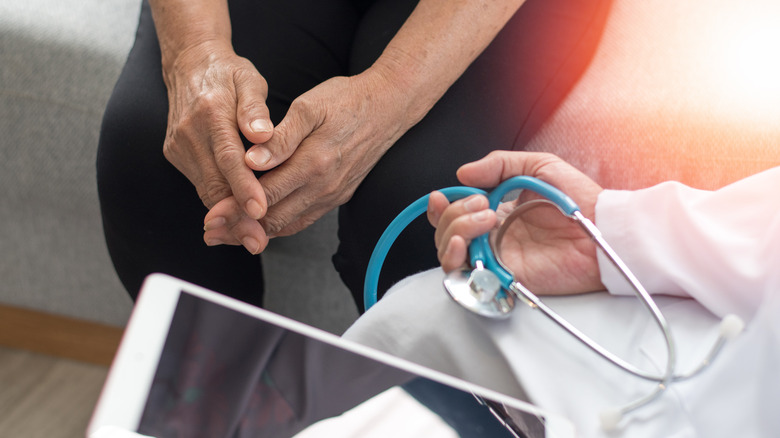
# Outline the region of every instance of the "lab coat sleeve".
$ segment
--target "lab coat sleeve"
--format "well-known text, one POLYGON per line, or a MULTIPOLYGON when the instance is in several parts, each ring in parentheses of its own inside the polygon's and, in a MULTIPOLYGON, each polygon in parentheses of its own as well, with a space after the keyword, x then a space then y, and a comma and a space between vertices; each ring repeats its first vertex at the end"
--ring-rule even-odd
MULTIPOLYGON (((596 208, 596 223, 605 238, 651 294, 666 294, 692 297, 718 316, 734 313, 747 320, 754 314, 767 291, 780 290, 780 197, 775 193, 780 184, 780 166, 739 181, 715 191, 697 190, 675 182, 667 182, 639 191, 622 191, 606 190, 599 196, 596 208)), ((633 290, 603 254, 599 253, 599 266, 603 283, 612 294, 633 294, 633 290)))

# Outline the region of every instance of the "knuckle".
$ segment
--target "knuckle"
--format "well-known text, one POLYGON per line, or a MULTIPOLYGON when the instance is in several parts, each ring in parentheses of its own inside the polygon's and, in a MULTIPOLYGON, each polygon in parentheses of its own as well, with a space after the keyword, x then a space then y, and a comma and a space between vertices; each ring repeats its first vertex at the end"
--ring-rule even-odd
POLYGON ((195 107, 197 112, 205 113, 206 114, 213 113, 213 109, 224 101, 220 93, 214 90, 208 90, 204 91, 198 95, 195 101, 195 107))
POLYGON ((306 111, 306 109, 310 107, 312 103, 310 98, 305 94, 300 96, 293 100, 290 106, 290 112, 295 112, 306 111))
POLYGON ((263 185, 264 192, 266 197, 266 199, 269 205, 272 205, 283 199, 284 195, 284 190, 280 186, 276 185, 263 185))
POLYGON ((304 120, 315 119, 314 115, 317 114, 318 105, 320 105, 318 100, 308 94, 304 94, 294 99, 289 108, 288 114, 293 114, 300 119, 304 120))
POLYGON ((310 160, 310 171, 317 175, 325 175, 332 174, 334 170, 340 166, 342 159, 339 154, 331 153, 327 153, 323 154, 315 154, 310 160))
POLYGON ((201 201, 204 206, 210 209, 215 203, 211 201, 207 194, 199 190, 198 191, 198 195, 201 201))
POLYGON ((283 229, 283 228, 287 222, 281 218, 277 217, 268 217, 268 216, 261 220, 261 224, 268 235, 274 235, 283 229))
POLYGON ((207 188, 204 186, 196 186, 196 190, 199 197, 204 206, 210 209, 216 202, 212 201, 212 199, 208 192, 207 188))
POLYGON ((250 116, 255 115, 264 115, 266 112, 266 107, 264 101, 251 100, 243 102, 239 110, 246 115, 250 116))
POLYGON ((163 145, 163 154, 167 161, 174 163, 177 159, 178 155, 176 149, 176 145, 174 141, 165 141, 163 145))
POLYGON ((244 151, 236 147, 226 146, 224 142, 218 141, 217 144, 223 144, 215 149, 214 152, 214 157, 220 167, 226 170, 231 170, 237 163, 244 163, 244 151))
POLYGON ((224 93, 212 90, 202 92, 198 95, 192 105, 192 110, 181 118, 180 124, 194 130, 197 129, 202 129, 202 126, 214 126, 224 122, 227 118, 227 109, 231 106, 235 107, 235 104, 230 102, 228 97, 224 93))
POLYGON ((234 83, 238 84, 241 83, 248 83, 250 82, 261 91, 268 90, 267 82, 263 76, 259 74, 250 61, 245 59, 247 65, 243 68, 239 68, 234 71, 233 76, 234 83))
POLYGON ((210 203, 209 207, 213 206, 217 202, 231 195, 231 191, 223 179, 215 176, 204 178, 201 200, 205 199, 210 203))
POLYGON ((166 159, 172 163, 177 161, 184 153, 184 146, 186 134, 186 126, 180 121, 174 125, 169 126, 163 146, 163 153, 166 159))

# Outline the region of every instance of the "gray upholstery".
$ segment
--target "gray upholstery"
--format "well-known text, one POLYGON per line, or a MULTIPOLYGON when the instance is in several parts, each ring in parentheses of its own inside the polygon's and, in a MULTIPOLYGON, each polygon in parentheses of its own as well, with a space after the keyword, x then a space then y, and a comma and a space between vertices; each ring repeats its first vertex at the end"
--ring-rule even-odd
MULTIPOLYGON (((112 269, 102 237, 94 175, 95 150, 102 110, 133 39, 140 0, 1 0, 0 5, 0 215, 0 244, 2 248, 0 302, 118 325, 125 323, 131 306, 112 269)), ((756 12, 770 23, 780 22, 777 7, 767 0, 722 1, 616 0, 601 46, 590 69, 531 145, 531 149, 557 152, 610 188, 637 188, 672 178, 703 188, 713 188, 768 167, 780 164, 777 143, 780 132, 780 105, 763 108, 729 93, 731 83, 716 78, 728 65, 711 61, 729 56, 718 38, 724 35, 732 41, 739 39, 739 19, 752 26, 750 13, 756 12)), ((333 213, 304 233, 272 242, 264 259, 268 285, 268 308, 338 333, 357 316, 352 302, 329 262, 335 246, 335 219, 333 213)), ((768 53, 778 53, 777 43, 768 53)))
MULTIPOLYGON (((0 4, 0 185, 2 189, 0 243, 3 249, 0 262, 0 304, 8 304, 122 326, 131 312, 131 303, 114 273, 103 239, 98 207, 94 165, 100 122, 104 107, 133 40, 141 0, 3 0, 0 4)), ((265 258, 268 308, 333 332, 341 332, 357 315, 354 304, 329 261, 335 247, 335 215, 331 215, 300 235, 272 242, 265 258)))
POLYGON ((7 225, 0 232, 2 247, 0 302, 119 325, 129 316, 130 304, 113 272, 102 237, 95 183, 94 159, 102 111, 131 43, 140 2, 135 0, 65 1, 30 0, 21 2, 5 1, 0 3, 0 141, 0 179, 3 189, 0 220, 7 225))

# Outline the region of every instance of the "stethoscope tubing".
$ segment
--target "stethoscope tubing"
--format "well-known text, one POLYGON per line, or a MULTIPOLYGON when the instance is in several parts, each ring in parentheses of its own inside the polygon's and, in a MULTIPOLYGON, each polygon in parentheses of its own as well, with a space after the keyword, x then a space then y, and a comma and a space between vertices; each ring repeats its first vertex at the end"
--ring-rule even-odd
MULTIPOLYGON (((634 288, 637 295, 652 315, 664 336, 668 354, 667 367, 663 375, 655 375, 641 370, 613 354, 572 325, 547 305, 535 294, 516 281, 511 273, 500 264, 492 250, 487 233, 475 238, 469 247, 470 258, 472 266, 483 265, 487 269, 496 274, 503 288, 511 290, 529 305, 540 310, 549 318, 596 353, 617 366, 638 377, 657 382, 666 387, 675 378, 674 369, 676 354, 673 339, 666 320, 654 301, 627 267, 602 237, 595 225, 581 214, 579 207, 572 199, 555 187, 536 178, 525 176, 516 176, 503 182, 489 193, 481 189, 464 186, 449 187, 439 190, 451 202, 476 194, 488 197, 490 209, 496 210, 507 194, 517 190, 530 190, 549 200, 565 215, 577 221, 587 234, 591 237, 634 288)), ((364 309, 369 310, 378 300, 378 284, 381 268, 392 244, 408 225, 427 210, 429 195, 425 195, 406 207, 388 226, 377 243, 369 261, 364 286, 364 309)))
MULTIPOLYGON (((369 260, 364 285, 364 308, 367 312, 377 301, 379 276, 381 272, 381 268, 393 243, 405 228, 415 219, 427 211, 428 200, 430 195, 425 195, 412 203, 401 212, 388 226, 378 241, 369 260)), ((464 186, 455 186, 439 190, 451 202, 476 194, 487 196, 489 194, 482 189, 464 186)))
MULTIPOLYGON (((676 348, 668 322, 653 299, 626 265, 605 240, 596 226, 582 214, 576 203, 557 188, 538 179, 526 176, 517 176, 505 181, 489 193, 477 188, 459 186, 440 189, 450 202, 476 194, 487 196, 490 208, 496 210, 508 193, 517 190, 530 190, 550 201, 566 216, 578 223, 632 287, 636 295, 653 318, 663 336, 666 345, 667 355, 666 367, 662 375, 645 372, 610 352, 567 321, 518 281, 498 260, 489 241, 488 232, 473 240, 469 247, 471 266, 483 268, 495 274, 503 289, 511 292, 531 307, 537 309, 593 351, 616 366, 635 376, 658 383, 655 390, 650 394, 625 406, 617 411, 618 417, 652 401, 668 388, 673 381, 689 378, 699 373, 717 354, 725 341, 723 335, 719 338, 707 357, 698 368, 684 375, 675 374, 676 348)), ((364 284, 364 306, 367 311, 377 302, 378 281, 382 265, 393 242, 408 225, 427 210, 429 195, 425 195, 411 204, 394 219, 380 238, 370 258, 364 284)))

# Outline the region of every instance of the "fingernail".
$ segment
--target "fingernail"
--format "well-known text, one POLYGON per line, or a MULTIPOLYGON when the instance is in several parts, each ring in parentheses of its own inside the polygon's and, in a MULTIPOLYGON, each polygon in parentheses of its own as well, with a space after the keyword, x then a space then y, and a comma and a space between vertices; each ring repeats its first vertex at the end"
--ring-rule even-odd
POLYGON ((259 253, 260 246, 259 242, 255 239, 250 237, 246 237, 242 239, 242 243, 245 248, 252 254, 254 255, 259 253))
POLYGON ((214 246, 223 245, 221 244, 225 243, 218 239, 211 239, 207 241, 206 242, 207 246, 213 247, 214 246))
POLYGON ((268 120, 264 119, 256 119, 250 123, 250 128, 255 132, 269 132, 273 130, 273 126, 268 120))
POLYGON ((204 231, 207 231, 212 230, 218 228, 222 226, 226 223, 226 219, 223 217, 217 217, 207 221, 204 225, 204 231))
POLYGON ((246 204, 246 209, 247 213, 251 218, 256 220, 260 219, 263 215, 264 211, 260 203, 253 199, 250 199, 246 204))
POLYGON ((255 166, 259 167, 263 166, 270 161, 271 157, 270 153, 267 149, 263 148, 253 148, 247 153, 247 157, 255 166))
POLYGON ((472 212, 477 211, 483 209, 483 203, 482 198, 476 196, 471 198, 470 198, 465 201, 464 206, 467 210, 467 211, 472 212))

